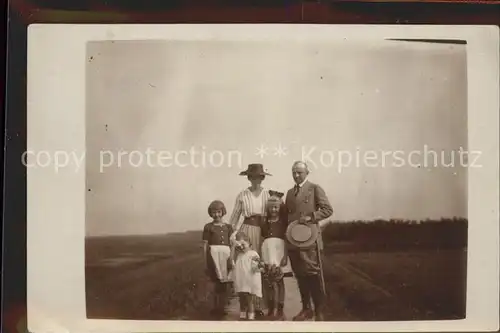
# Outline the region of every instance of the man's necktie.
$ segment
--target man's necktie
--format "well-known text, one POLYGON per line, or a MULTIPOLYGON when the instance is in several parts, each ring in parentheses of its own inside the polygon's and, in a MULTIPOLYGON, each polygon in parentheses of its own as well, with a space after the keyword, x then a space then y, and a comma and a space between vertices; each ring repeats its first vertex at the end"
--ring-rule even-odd
POLYGON ((300 186, 299 185, 295 185, 294 188, 294 195, 297 196, 300 190, 300 186))

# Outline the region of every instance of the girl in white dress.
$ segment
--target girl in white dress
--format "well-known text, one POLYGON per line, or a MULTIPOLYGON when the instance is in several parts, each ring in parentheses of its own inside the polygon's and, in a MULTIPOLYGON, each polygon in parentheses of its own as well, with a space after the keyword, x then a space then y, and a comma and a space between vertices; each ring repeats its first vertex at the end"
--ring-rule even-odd
POLYGON ((240 305, 240 320, 255 320, 255 298, 262 298, 262 281, 261 272, 264 266, 258 254, 251 246, 250 238, 247 234, 239 232, 235 237, 235 250, 234 254, 235 258, 234 271, 234 287, 236 292, 238 293, 240 305))

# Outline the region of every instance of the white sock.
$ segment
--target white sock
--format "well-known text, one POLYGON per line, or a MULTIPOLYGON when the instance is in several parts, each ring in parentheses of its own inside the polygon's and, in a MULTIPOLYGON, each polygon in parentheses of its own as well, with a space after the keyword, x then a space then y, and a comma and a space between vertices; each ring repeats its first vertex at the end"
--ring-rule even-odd
POLYGON ((254 320, 255 318, 255 313, 253 312, 249 312, 248 315, 248 319, 250 320, 254 320))
POLYGON ((246 312, 240 312, 240 319, 246 319, 246 312))

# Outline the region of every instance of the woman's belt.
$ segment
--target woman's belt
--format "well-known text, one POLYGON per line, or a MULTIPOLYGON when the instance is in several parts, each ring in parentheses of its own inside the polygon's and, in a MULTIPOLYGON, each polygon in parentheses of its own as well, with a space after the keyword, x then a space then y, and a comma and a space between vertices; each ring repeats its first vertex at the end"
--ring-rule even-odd
POLYGON ((258 226, 260 227, 263 216, 261 215, 251 215, 253 216, 245 217, 243 223, 244 224, 254 226, 258 226))
POLYGON ((284 240, 286 240, 286 235, 283 233, 278 233, 274 234, 267 234, 262 237, 265 240, 271 238, 278 238, 284 240))

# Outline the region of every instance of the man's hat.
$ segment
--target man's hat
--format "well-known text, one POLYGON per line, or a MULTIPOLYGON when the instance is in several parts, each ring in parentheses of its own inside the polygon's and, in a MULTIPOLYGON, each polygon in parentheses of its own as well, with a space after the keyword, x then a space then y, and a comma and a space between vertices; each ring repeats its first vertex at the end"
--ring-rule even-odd
POLYGON ((300 248, 309 247, 315 243, 318 238, 319 233, 316 225, 310 224, 300 224, 298 220, 294 220, 296 221, 291 222, 287 228, 286 232, 286 236, 288 240, 292 245, 300 248))
POLYGON ((272 175, 264 171, 264 168, 262 164, 249 164, 247 168, 247 170, 245 170, 239 173, 239 175, 243 176, 254 175, 266 176, 270 176, 272 175))

